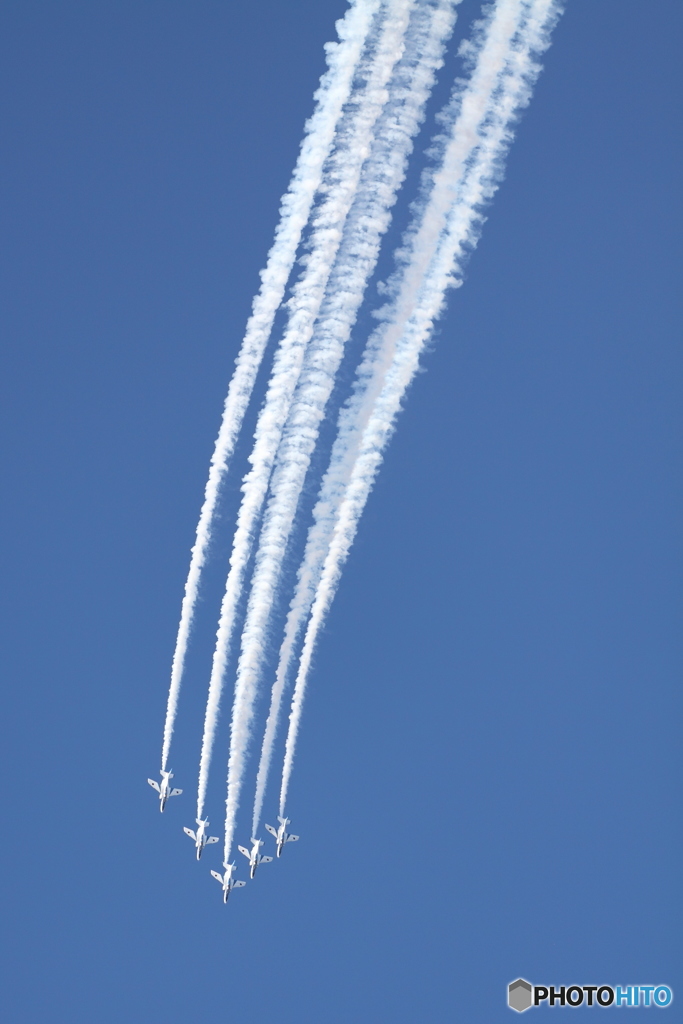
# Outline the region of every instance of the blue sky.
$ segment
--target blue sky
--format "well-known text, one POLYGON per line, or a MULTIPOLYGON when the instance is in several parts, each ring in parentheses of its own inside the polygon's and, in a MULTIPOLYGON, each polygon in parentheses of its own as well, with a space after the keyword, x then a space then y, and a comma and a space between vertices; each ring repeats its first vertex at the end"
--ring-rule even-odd
MULTIPOLYGON (((668 983, 680 992, 680 651, 681 389, 680 46, 683 12, 676 0, 569 0, 462 288, 455 293, 401 417, 316 656, 289 803, 299 843, 224 907, 207 858, 198 866, 180 827, 191 823, 203 697, 240 473, 227 486, 223 531, 203 603, 171 766, 186 793, 161 817, 145 779, 157 771, 168 674, 190 546, 227 383, 294 160, 341 2, 21 2, 0 6, 3 143, 2 277, 3 587, 3 879, 5 890, 4 1016, 17 1024, 182 1022, 192 1017, 290 1024, 508 1020, 505 986, 519 974, 537 983, 668 983)), ((455 48, 480 5, 464 0, 435 105, 456 71, 455 48)), ((223 780, 217 771, 208 797, 211 821, 222 821, 223 780)))

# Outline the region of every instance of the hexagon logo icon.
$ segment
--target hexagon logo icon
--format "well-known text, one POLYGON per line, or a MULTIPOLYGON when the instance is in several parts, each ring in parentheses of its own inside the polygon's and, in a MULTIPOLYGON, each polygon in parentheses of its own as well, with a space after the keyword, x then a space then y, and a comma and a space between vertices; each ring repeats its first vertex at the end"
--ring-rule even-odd
POLYGON ((532 1006, 532 985, 525 980, 520 978, 508 985, 508 1006, 521 1013, 532 1006))

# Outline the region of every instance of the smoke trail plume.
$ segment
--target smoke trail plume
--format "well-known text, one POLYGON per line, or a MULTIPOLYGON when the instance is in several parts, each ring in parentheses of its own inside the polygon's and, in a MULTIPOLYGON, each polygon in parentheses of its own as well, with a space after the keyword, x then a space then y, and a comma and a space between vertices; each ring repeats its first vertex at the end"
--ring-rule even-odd
MULTIPOLYGON (((469 252, 477 242, 483 207, 496 190, 519 111, 526 105, 540 68, 537 57, 549 44, 549 34, 561 10, 558 0, 500 0, 488 13, 465 52, 473 66, 468 84, 459 88, 444 115, 440 167, 426 178, 424 197, 398 257, 399 267, 388 288, 394 299, 381 310, 382 325, 372 335, 360 370, 357 391, 340 418, 340 430, 318 504, 288 627, 289 636, 295 635, 307 611, 308 594, 315 589, 296 680, 285 752, 279 810, 284 813, 310 664, 318 634, 327 613, 404 394, 418 368, 419 357, 444 306, 447 289, 460 283, 458 275, 469 252)), ((291 647, 283 655, 291 659, 291 647)))
MULTIPOLYGON (((414 0, 389 0, 382 12, 376 32, 361 62, 358 77, 363 84, 354 89, 348 110, 338 128, 334 150, 324 170, 323 199, 313 216, 304 272, 295 286, 288 304, 289 318, 284 336, 277 351, 264 405, 257 423, 254 446, 250 459, 252 467, 243 484, 243 497, 234 538, 231 565, 222 606, 210 681, 201 758, 198 797, 198 818, 202 813, 225 672, 238 604, 258 522, 269 482, 274 460, 301 370, 303 359, 324 294, 330 272, 338 251, 345 220, 355 195, 361 168, 370 146, 375 123, 386 99, 386 85, 395 64, 401 54, 407 14, 414 0)), ((240 728, 239 708, 241 695, 237 692, 234 705, 229 768, 229 778, 241 769, 246 740, 240 728)), ((232 804, 229 798, 228 820, 233 821, 232 804)))
POLYGON ((328 68, 315 95, 315 110, 305 127, 305 135, 291 182, 281 202, 280 219, 265 268, 261 273, 261 288, 255 299, 226 399, 221 426, 212 458, 181 608, 181 615, 173 659, 162 747, 162 770, 167 767, 189 639, 192 628, 203 568, 206 562, 222 482, 225 477, 268 340, 276 311, 280 305, 305 225, 308 221, 314 198, 320 187, 324 164, 330 153, 339 119, 349 96, 362 51, 381 0, 350 0, 351 5, 344 18, 336 24, 340 42, 326 44, 328 68))
MULTIPOLYGON (((347 145, 342 145, 342 134, 334 154, 330 189, 314 220, 313 241, 304 276, 295 289, 290 305, 290 321, 280 351, 283 357, 275 391, 279 401, 269 416, 268 399, 262 415, 267 424, 260 453, 258 431, 254 454, 257 458, 247 484, 256 514, 261 510, 274 461, 302 367, 303 358, 322 304, 332 268, 338 253, 346 220, 356 194, 363 165, 370 149, 377 120, 388 97, 387 86, 397 62, 402 55, 406 31, 415 0, 388 0, 364 89, 357 94, 357 105, 350 117, 347 145)), ((243 672, 236 682, 232 713, 226 806, 225 858, 229 859, 250 735, 249 725, 251 696, 249 675, 243 672)), ((256 521, 255 514, 248 514, 244 537, 250 551, 256 521)), ((245 557, 240 557, 240 587, 246 565, 245 557)))
MULTIPOLYGON (((281 568, 310 461, 341 359, 370 277, 375 269, 382 237, 390 221, 390 212, 403 181, 414 136, 424 117, 425 104, 433 86, 436 70, 442 65, 444 48, 455 21, 455 0, 438 0, 423 4, 414 11, 407 34, 405 52, 391 79, 388 99, 377 125, 373 147, 364 167, 356 199, 347 220, 342 245, 328 285, 328 289, 278 455, 257 556, 238 669, 238 687, 244 680, 247 727, 251 726, 269 618, 278 589, 281 568)), ((251 835, 257 834, 285 680, 278 676, 274 684, 259 763, 251 835)))

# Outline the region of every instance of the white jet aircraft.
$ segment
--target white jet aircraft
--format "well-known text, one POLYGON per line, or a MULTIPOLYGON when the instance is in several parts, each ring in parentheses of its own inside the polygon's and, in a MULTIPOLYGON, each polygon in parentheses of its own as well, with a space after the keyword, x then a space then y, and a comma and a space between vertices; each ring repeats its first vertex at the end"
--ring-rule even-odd
POLYGON ((222 884, 223 890, 223 902, 226 903, 233 888, 245 887, 246 883, 232 877, 235 867, 235 863, 226 866, 224 876, 211 869, 211 875, 222 884))
POLYGON ((277 846, 276 851, 277 858, 280 858, 285 844, 292 841, 298 841, 299 836, 286 833, 286 826, 290 823, 290 819, 283 818, 278 815, 278 820, 281 824, 277 830, 273 827, 267 824, 265 826, 266 830, 275 837, 277 846))
POLYGON ((161 784, 152 779, 148 779, 148 784, 154 788, 159 793, 160 803, 160 811, 163 812, 167 801, 170 797, 181 795, 182 789, 171 788, 170 781, 173 777, 173 772, 161 770, 162 779, 161 784))
POLYGON ((209 820, 196 819, 198 826, 196 833, 185 826, 183 830, 195 843, 197 854, 197 860, 201 859, 202 851, 206 845, 217 843, 219 841, 218 837, 207 836, 206 831, 209 824, 209 820))
POLYGON ((259 848, 263 845, 263 841, 251 838, 253 846, 251 852, 242 846, 238 846, 238 850, 249 860, 250 868, 250 878, 253 879, 255 875, 256 869, 260 863, 267 863, 272 862, 273 857, 260 855, 259 848))

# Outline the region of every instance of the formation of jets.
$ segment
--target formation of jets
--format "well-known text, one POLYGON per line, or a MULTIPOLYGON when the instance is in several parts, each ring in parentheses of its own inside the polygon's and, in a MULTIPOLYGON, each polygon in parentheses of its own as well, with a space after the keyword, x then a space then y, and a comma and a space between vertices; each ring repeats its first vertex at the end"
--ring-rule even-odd
MULTIPOLYGON (((208 835, 209 819, 196 819, 196 831, 184 826, 183 831, 195 843, 196 857, 199 861, 204 848, 219 841, 218 837, 208 835)), ((224 874, 211 870, 211 876, 221 884, 223 893, 223 902, 227 903, 232 890, 247 885, 244 881, 237 880, 234 876, 236 864, 224 864, 224 874)), ((238 845, 238 849, 249 861, 250 878, 254 879, 257 867, 273 861, 273 857, 261 854, 259 849, 264 845, 264 841, 251 837, 252 850, 238 845)), ((286 828, 290 823, 289 819, 278 816, 279 825, 277 829, 266 823, 265 829, 274 837, 276 844, 276 855, 279 859, 286 844, 298 840, 299 836, 288 833, 286 828)), ((151 779, 146 780, 159 793, 160 811, 164 811, 167 802, 170 797, 180 795, 183 790, 171 787, 172 772, 161 770, 161 784, 151 779)))

